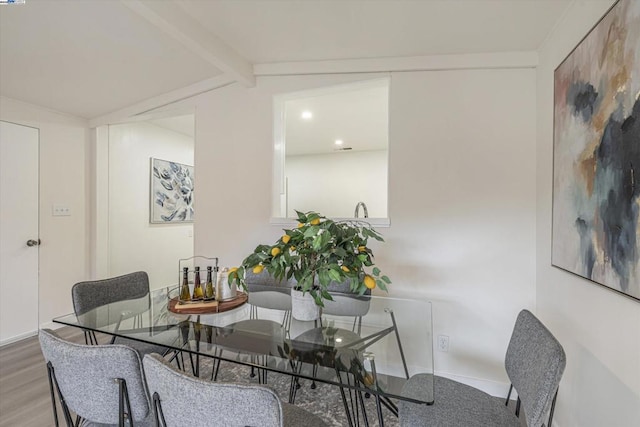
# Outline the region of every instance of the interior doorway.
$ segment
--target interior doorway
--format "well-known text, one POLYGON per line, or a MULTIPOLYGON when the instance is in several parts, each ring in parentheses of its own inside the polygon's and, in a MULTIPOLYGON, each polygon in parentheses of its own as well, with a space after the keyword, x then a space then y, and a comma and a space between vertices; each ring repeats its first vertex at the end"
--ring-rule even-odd
POLYGON ((38 299, 39 213, 39 130, 31 127, 0 121, 0 215, 1 219, 0 224, 0 345, 15 341, 38 332, 38 299))
MULTIPOLYGON (((177 211, 172 221, 163 221, 156 218, 171 217, 170 213, 155 217, 151 214, 158 211, 161 203, 153 186, 155 161, 160 160, 171 172, 171 163, 182 168, 192 168, 194 164, 194 114, 184 114, 177 116, 159 117, 133 122, 109 125, 107 129, 108 148, 106 155, 108 159, 107 172, 107 202, 108 218, 106 222, 108 247, 106 251, 108 262, 105 276, 115 276, 141 270, 148 272, 151 289, 172 285, 178 281, 178 262, 180 258, 187 258, 193 256, 193 219, 189 214, 181 221, 183 211, 177 211)), ((173 188, 176 184, 174 177, 164 181, 165 185, 173 188)), ((172 195, 177 192, 166 191, 172 195)), ((165 201, 165 206, 171 201, 165 201)))

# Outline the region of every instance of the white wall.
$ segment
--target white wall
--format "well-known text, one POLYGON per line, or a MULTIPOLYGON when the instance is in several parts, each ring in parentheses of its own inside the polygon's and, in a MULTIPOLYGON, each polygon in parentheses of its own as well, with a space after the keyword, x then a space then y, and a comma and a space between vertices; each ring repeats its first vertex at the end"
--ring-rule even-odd
POLYGON ((88 124, 85 120, 6 98, 0 96, 0 119, 40 129, 40 188, 39 235, 42 243, 39 249, 39 324, 46 325, 55 317, 72 312, 71 287, 77 282, 88 279, 89 264, 88 193, 88 155, 89 135, 88 124), (71 216, 52 216, 52 204, 64 204, 70 207, 71 216))
MULTIPOLYGON (((426 298, 434 301, 434 333, 450 335, 450 353, 436 353, 436 371, 470 382, 480 379, 481 386, 497 393, 506 393, 507 383, 502 360, 518 310, 535 307, 535 71, 531 69, 499 69, 393 73, 390 94, 389 207, 391 226, 381 230, 387 242, 374 248, 378 265, 393 279, 389 294, 426 298)), ((235 265, 259 243, 273 242, 281 233, 280 227, 269 225, 272 163, 272 95, 379 76, 350 74, 259 78, 256 88, 246 89, 234 84, 183 102, 179 107, 196 107, 196 167, 200 184, 210 186, 210 191, 198 195, 198 219, 195 225, 195 252, 220 255, 222 265, 235 265), (214 168, 198 166, 217 158, 214 168)))
MULTIPOLYGON (((387 150, 374 150, 376 151, 343 152, 315 155, 286 156, 285 174, 288 180, 288 218, 296 218, 295 210, 305 212, 313 210, 332 217, 353 217, 356 204, 361 201, 365 203, 370 218, 387 218, 387 175, 388 159, 387 150)), ((360 218, 364 216, 361 208, 360 218)))
MULTIPOLYGON (((390 105, 390 164, 389 213, 392 226, 385 234, 388 243, 380 253, 398 292, 425 297, 434 301, 434 335, 443 334, 450 337, 450 353, 435 352, 435 371, 471 384, 475 378, 506 383, 504 356, 515 318, 520 309, 535 307, 535 72, 531 69, 508 70, 466 70, 402 73, 393 76, 390 105)), ((507 393, 503 385, 477 384, 494 393, 507 393)))
POLYGON ((640 425, 640 303, 561 270, 551 266, 551 238, 553 127, 553 71, 579 42, 606 11, 614 1, 576 1, 539 51, 537 106, 538 123, 537 130, 537 252, 537 313, 562 343, 567 354, 567 367, 560 386, 554 424, 563 427, 616 426, 623 427, 640 425))
MULTIPOLYGON (((178 283, 179 275, 178 259, 193 256, 193 224, 149 224, 150 161, 151 157, 193 165, 194 155, 194 145, 192 137, 143 122, 109 126, 109 238, 109 277, 142 270, 148 273, 152 289, 178 283)), ((196 171, 195 194, 194 202, 197 216, 198 184, 196 171)), ((207 185, 199 187, 206 191, 207 185)))

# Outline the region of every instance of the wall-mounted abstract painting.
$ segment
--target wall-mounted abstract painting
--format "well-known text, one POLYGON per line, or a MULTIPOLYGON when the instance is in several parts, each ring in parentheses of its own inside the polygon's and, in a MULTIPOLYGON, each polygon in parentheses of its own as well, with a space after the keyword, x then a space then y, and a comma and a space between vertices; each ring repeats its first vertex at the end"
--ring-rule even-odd
POLYGON ((552 264, 640 301, 640 0, 619 0, 606 14, 558 67, 554 75, 554 135, 552 264))
POLYGON ((151 158, 150 222, 163 224, 189 222, 194 221, 194 211, 193 207, 194 195, 194 167, 180 163, 151 158))

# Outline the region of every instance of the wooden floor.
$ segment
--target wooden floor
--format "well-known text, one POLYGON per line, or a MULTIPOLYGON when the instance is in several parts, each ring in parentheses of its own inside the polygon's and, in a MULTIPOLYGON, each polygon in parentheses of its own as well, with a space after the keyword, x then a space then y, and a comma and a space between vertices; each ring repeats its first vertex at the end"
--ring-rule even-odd
MULTIPOLYGON (((0 347, 0 427, 44 427, 55 426, 50 397, 46 366, 40 348, 38 337, 34 336, 11 344, 0 347)), ((84 343, 83 333, 79 329, 71 328, 62 328, 56 331, 64 338, 73 342, 84 343)))

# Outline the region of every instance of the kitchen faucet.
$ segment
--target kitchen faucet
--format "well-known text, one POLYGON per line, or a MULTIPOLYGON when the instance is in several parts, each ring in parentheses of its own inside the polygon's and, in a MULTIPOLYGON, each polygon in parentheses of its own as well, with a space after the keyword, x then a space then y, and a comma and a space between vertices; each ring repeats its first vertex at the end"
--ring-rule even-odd
POLYGON ((359 218, 359 208, 361 207, 363 208, 364 218, 368 218, 368 211, 365 203, 363 202, 358 202, 355 209, 354 216, 355 218, 359 218))

